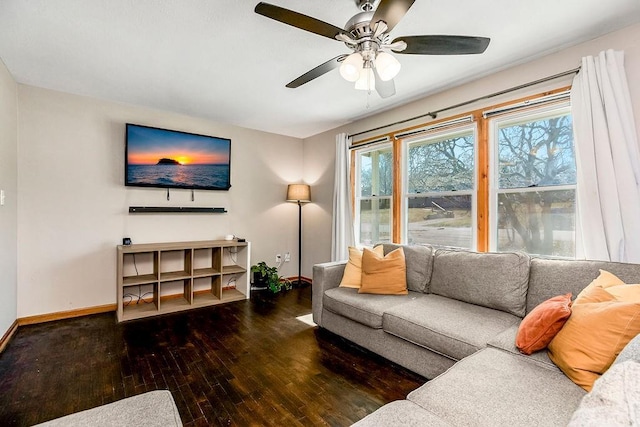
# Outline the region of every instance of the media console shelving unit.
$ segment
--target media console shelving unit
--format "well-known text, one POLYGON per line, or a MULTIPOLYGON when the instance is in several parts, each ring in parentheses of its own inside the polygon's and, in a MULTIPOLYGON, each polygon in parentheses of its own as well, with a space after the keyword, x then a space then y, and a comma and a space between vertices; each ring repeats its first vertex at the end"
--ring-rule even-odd
POLYGON ((117 245, 117 316, 119 322, 246 299, 250 296, 249 270, 250 262, 250 243, 224 240, 201 241, 124 245, 117 245))

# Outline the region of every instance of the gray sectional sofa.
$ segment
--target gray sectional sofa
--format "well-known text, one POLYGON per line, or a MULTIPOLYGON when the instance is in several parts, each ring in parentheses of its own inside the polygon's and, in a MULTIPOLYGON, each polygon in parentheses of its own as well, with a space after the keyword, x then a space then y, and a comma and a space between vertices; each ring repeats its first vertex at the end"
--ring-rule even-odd
MULTIPOLYGON (((514 345, 519 324, 524 316, 546 299, 570 292, 575 296, 599 275, 599 268, 609 271, 628 283, 640 283, 640 265, 607 262, 532 258, 522 253, 485 253, 418 246, 403 246, 406 260, 408 296, 359 294, 356 289, 338 287, 345 267, 345 262, 317 264, 313 272, 313 317, 316 324, 431 380, 410 394, 406 400, 390 403, 359 422, 358 426, 403 425, 456 426, 538 425, 543 426, 566 425, 585 394, 584 390, 567 378, 550 360, 544 350, 525 357, 514 345)), ((385 254, 399 246, 384 244, 385 254)))

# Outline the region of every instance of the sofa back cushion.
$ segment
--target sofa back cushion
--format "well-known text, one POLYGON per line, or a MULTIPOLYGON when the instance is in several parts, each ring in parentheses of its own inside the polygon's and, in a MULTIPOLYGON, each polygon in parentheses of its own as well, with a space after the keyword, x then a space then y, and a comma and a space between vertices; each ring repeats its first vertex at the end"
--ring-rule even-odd
POLYGON ((439 295, 482 306, 499 310, 524 318, 529 277, 530 257, 523 253, 480 253, 462 250, 436 249, 434 257, 433 271, 430 284, 430 292, 439 295))
POLYGON ((640 264, 631 264, 601 261, 565 260, 532 258, 526 306, 526 312, 528 313, 545 300, 560 294, 565 294, 570 292, 574 295, 578 295, 583 289, 599 276, 601 269, 612 273, 627 283, 640 283, 640 264))
POLYGON ((432 247, 428 245, 401 245, 389 243, 383 243, 384 255, 385 255, 402 246, 404 252, 406 265, 406 276, 407 288, 412 291, 428 293, 429 283, 431 279, 433 263, 433 255, 434 251, 432 247))

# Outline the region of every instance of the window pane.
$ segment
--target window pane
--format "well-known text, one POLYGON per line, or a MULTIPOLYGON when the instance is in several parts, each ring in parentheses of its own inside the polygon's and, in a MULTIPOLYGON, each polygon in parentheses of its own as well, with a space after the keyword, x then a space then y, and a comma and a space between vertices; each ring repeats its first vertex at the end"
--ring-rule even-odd
POLYGON ((408 168, 408 193, 418 193, 459 190, 471 190, 474 186, 474 137, 472 132, 467 134, 433 141, 413 143, 409 145, 407 162, 408 168))
POLYGON ((504 125, 498 128, 499 188, 521 188, 533 186, 544 186, 576 184, 576 170, 573 146, 572 119, 570 115, 560 116, 521 123, 504 125))
POLYGON ((532 254, 571 257, 575 257, 575 190, 563 190, 561 191, 533 191, 517 193, 506 193, 498 195, 498 242, 497 250, 502 251, 521 250, 532 254))
POLYGON ((465 248, 472 248, 473 234, 472 199, 471 195, 461 195, 459 196, 435 197, 412 197, 408 199, 408 218, 407 235, 409 244, 429 243, 430 244, 451 246, 465 248))
POLYGON ((364 197, 371 196, 390 196, 392 193, 392 153, 391 148, 386 148, 360 154, 360 195, 364 197))
POLYGON ((391 200, 387 198, 384 199, 364 199, 360 201, 360 223, 359 228, 360 244, 371 245, 381 242, 391 242, 391 200))

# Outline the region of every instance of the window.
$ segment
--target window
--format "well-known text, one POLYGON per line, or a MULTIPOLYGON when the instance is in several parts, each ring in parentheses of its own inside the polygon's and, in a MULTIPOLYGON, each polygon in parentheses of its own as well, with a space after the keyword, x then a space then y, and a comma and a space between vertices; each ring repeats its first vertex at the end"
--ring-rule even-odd
POLYGON ((466 126, 461 129, 451 130, 405 141, 403 176, 405 180, 404 215, 403 224, 404 236, 403 241, 412 244, 426 243, 474 249, 475 199, 475 139, 475 126, 466 126))
POLYGON ((392 235, 392 208, 393 170, 393 159, 391 143, 356 151, 356 190, 355 201, 356 213, 355 217, 356 225, 356 240, 360 245, 371 246, 379 242, 390 242, 392 235))
POLYGON ((576 166, 573 139, 572 120, 567 87, 493 106, 467 112, 360 141, 362 145, 352 151, 354 203, 357 236, 359 245, 372 245, 378 242, 393 241, 400 243, 458 247, 481 251, 523 251, 535 255, 574 258, 575 254, 576 230, 576 166))
POLYGON ((570 108, 566 105, 561 108, 536 110, 491 120, 491 141, 493 149, 492 218, 492 230, 491 249, 499 251, 521 250, 533 254, 567 257, 575 257, 575 209, 576 169, 570 108))

